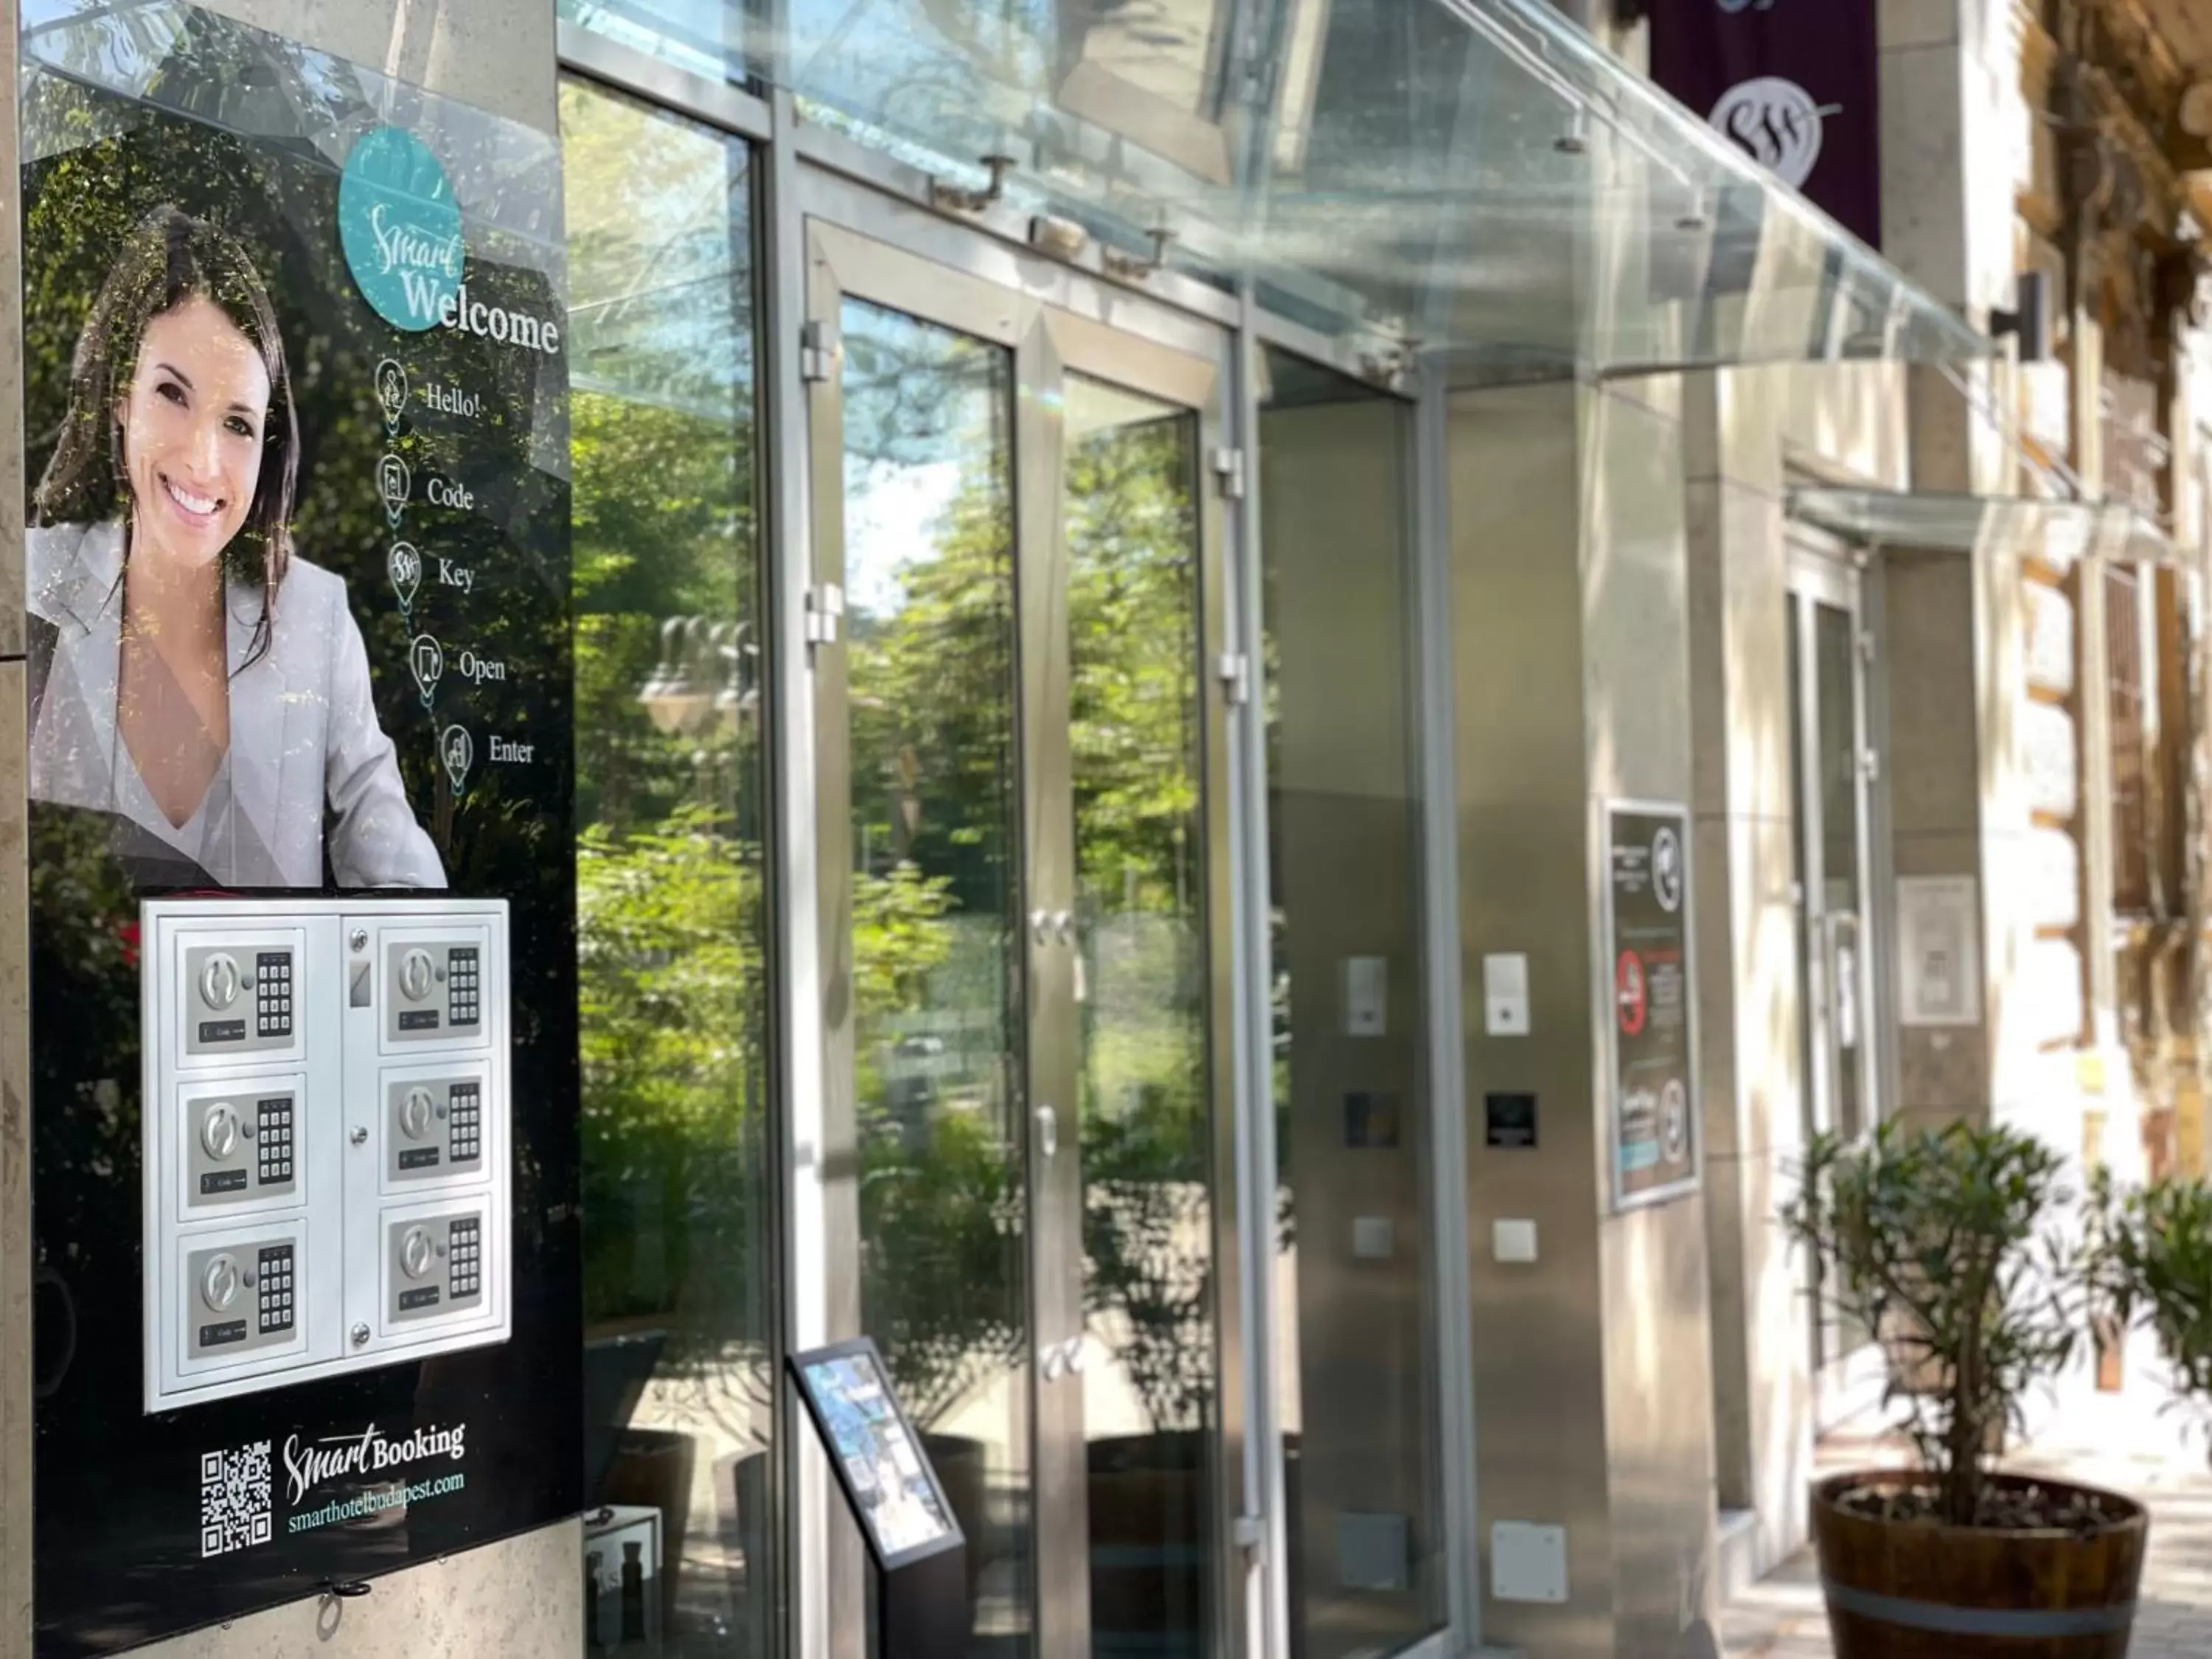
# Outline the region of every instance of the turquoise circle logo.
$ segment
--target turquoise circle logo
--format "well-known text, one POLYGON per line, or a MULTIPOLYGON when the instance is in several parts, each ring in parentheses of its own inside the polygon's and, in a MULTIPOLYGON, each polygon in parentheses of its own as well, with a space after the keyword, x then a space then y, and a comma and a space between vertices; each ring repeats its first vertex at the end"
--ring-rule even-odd
POLYGON ((449 182, 437 158, 421 140, 399 127, 384 126, 371 130, 355 144, 347 159, 339 186, 337 214, 341 247, 358 289, 375 313, 399 329, 417 333, 452 320, 459 299, 465 255, 460 213, 449 182))

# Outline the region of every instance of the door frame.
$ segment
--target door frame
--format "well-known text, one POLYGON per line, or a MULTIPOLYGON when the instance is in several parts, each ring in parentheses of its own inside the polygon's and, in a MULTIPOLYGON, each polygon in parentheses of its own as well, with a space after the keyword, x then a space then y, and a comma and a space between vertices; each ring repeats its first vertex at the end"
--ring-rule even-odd
MULTIPOLYGON (((1026 1054, 1018 1059, 1029 1216, 1030 1387, 1027 1391, 1034 1632, 1040 1659, 1077 1659, 1090 1650, 1089 1563, 1084 1545, 1087 1474, 1081 1389, 1061 1386, 1080 1370, 1084 1340, 1079 1146, 1073 954, 1066 921, 1075 907, 1066 567, 1060 503, 1066 459, 1060 393, 1071 374, 1106 382, 1188 410, 1197 420, 1192 483, 1200 545, 1199 631, 1191 663, 1204 708, 1200 775, 1205 866, 1211 1199, 1217 1430, 1212 1477, 1211 1644, 1223 1656, 1244 1653, 1251 1561, 1242 1522, 1258 1501, 1248 1481, 1243 1194, 1238 1160, 1246 1084, 1239 1058, 1238 850, 1230 832, 1234 717, 1228 664, 1235 571, 1229 494, 1210 461, 1223 452, 1233 341, 1228 332, 811 167, 797 178, 806 291, 801 371, 806 381, 815 799, 816 918, 820 959, 823 1151, 850 1146, 856 1109, 851 1021, 848 685, 838 622, 844 574, 842 398, 836 371, 840 306, 848 297, 884 306, 999 346, 1012 357, 1017 750, 1026 1054)), ((831 1334, 858 1329, 857 1258, 830 1243, 859 1237, 857 1205, 850 1180, 824 1184, 822 1269, 831 1334)), ((832 1586, 831 1603, 858 1601, 832 1586)))
MULTIPOLYGON (((1824 605, 1844 613, 1852 629, 1852 719, 1857 761, 1858 998, 1866 1133, 1885 1116, 1892 1098, 1890 1023, 1887 1015, 1892 976, 1886 971, 1887 867, 1877 854, 1887 841, 1875 738, 1881 637, 1874 627, 1868 554, 1805 526, 1791 524, 1787 545, 1788 623, 1796 648, 1788 702, 1799 764, 1791 807, 1800 847, 1798 921, 1807 948, 1801 960, 1801 1024, 1803 1055, 1812 1064, 1802 1081, 1806 1115, 1812 1127, 1833 1127, 1834 999, 1826 984, 1832 952, 1815 923, 1827 918, 1819 884, 1825 879, 1825 806, 1820 787, 1816 611, 1824 605), (1802 970, 1816 963, 1821 976, 1818 990, 1802 970)), ((1832 1328, 1824 1308, 1815 1304, 1810 1350, 1815 1433, 1825 1433, 1878 1403, 1887 1379, 1887 1360, 1879 1341, 1869 1341, 1843 1353, 1830 1353, 1821 1337, 1832 1328)))

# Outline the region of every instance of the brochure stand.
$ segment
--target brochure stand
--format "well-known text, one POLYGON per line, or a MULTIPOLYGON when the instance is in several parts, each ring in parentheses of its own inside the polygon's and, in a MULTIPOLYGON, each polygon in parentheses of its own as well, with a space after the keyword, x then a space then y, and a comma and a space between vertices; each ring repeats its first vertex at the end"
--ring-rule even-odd
POLYGON ((872 1340, 864 1337, 788 1357, 791 1374, 866 1542, 875 1570, 879 1659, 965 1659, 972 1634, 972 1615, 967 1601, 964 1537, 923 1446, 890 1388, 889 1374, 872 1340))

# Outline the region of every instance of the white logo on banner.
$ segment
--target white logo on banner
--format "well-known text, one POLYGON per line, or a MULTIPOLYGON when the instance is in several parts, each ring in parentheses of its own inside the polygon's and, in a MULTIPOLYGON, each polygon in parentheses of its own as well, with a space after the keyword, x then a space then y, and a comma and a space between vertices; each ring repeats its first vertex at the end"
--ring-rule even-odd
POLYGON ((1725 93, 1711 112, 1710 123, 1754 160, 1769 169, 1793 188, 1802 188, 1814 172, 1821 154, 1826 117, 1840 112, 1840 106, 1820 106, 1805 88, 1782 76, 1761 76, 1743 82, 1725 93))

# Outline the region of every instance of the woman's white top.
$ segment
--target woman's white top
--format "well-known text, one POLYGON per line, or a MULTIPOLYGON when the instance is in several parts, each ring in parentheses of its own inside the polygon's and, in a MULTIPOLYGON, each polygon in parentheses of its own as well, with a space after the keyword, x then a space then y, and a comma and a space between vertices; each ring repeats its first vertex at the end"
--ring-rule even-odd
POLYGON ((120 744, 115 769, 117 811, 207 872, 256 868, 267 862, 267 854, 251 826, 240 819, 231 784, 229 755, 226 751, 192 814, 182 826, 174 825, 155 800, 127 744, 120 744))
POLYGON ((27 533, 28 611, 54 628, 52 659, 33 714, 28 757, 31 799, 119 815, 193 860, 220 884, 240 887, 321 887, 325 849, 338 887, 444 888, 442 861, 406 798, 392 744, 375 718, 366 649, 342 579, 295 556, 274 602, 270 649, 246 667, 262 604, 258 588, 234 580, 226 590, 229 747, 192 818, 179 829, 155 803, 117 726, 117 687, 123 602, 121 526, 112 524, 36 527, 27 533))

